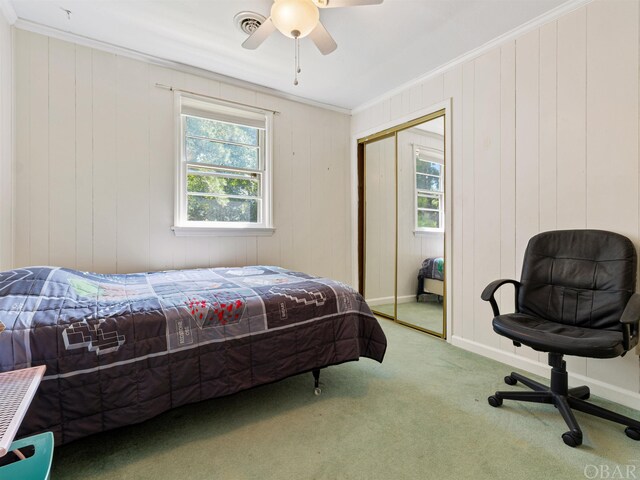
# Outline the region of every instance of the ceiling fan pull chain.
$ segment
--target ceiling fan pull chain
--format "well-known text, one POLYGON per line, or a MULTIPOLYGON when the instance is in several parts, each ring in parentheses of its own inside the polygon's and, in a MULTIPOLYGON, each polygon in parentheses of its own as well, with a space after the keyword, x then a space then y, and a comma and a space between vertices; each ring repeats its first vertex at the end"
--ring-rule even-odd
POLYGON ((301 71, 300 67, 299 66, 299 37, 296 36, 294 39, 294 56, 295 64, 294 85, 298 85, 298 75, 301 71))
POLYGON ((300 58, 299 41, 299 37, 296 37, 296 46, 297 64, 297 73, 301 73, 300 62, 300 58))

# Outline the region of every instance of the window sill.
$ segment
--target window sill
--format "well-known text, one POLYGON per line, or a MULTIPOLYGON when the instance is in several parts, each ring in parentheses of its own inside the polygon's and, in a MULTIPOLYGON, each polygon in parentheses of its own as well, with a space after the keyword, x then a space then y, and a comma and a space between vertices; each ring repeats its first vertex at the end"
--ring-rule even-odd
POLYGON ((171 228, 176 236, 180 237, 185 236, 226 236, 230 237, 251 236, 272 236, 275 232, 275 228, 259 227, 212 227, 190 226, 173 226, 171 228))
POLYGON ((442 234, 444 233, 444 229, 432 229, 428 230, 414 230, 414 236, 426 236, 434 234, 442 234))

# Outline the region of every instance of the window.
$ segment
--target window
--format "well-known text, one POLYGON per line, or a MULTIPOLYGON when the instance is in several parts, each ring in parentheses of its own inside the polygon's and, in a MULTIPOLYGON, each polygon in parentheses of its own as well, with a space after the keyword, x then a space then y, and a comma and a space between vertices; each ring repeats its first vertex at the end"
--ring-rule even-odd
POLYGON ((203 100, 183 94, 179 95, 180 151, 176 206, 176 234, 206 234, 230 232, 235 235, 242 230, 252 234, 273 232, 271 221, 271 132, 272 116, 270 112, 228 106, 203 100))
POLYGON ((429 147, 415 146, 416 223, 416 231, 442 231, 444 227, 444 159, 443 152, 429 147))

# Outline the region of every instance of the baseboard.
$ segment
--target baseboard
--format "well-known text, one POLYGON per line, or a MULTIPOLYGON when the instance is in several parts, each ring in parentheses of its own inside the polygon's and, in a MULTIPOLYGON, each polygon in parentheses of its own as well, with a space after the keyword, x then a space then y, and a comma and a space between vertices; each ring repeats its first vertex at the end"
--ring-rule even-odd
POLYGON ((398 303, 415 303, 416 301, 416 295, 415 293, 413 294, 402 296, 398 296, 398 303))
MULTIPOLYGON (((501 350, 472 341, 453 335, 451 339, 452 345, 477 354, 499 361, 515 368, 521 369, 534 374, 542 376, 548 379, 550 374, 550 367, 545 364, 501 350)), ((637 409, 640 404, 640 393, 629 391, 616 386, 577 374, 573 374, 569 371, 569 379, 571 386, 586 385, 590 388, 593 394, 626 406, 632 408, 637 409)))
POLYGON ((368 299, 366 301, 369 306, 374 306, 390 304, 394 303, 395 299, 394 295, 389 297, 380 297, 376 298, 368 299))

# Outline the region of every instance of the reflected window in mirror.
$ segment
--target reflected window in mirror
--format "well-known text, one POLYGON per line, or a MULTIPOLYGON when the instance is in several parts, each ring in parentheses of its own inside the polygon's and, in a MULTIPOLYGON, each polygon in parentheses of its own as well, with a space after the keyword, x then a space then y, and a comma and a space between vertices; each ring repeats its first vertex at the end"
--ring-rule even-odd
POLYGON ((414 150, 415 166, 415 195, 416 203, 415 232, 432 232, 444 230, 444 151, 433 148, 416 145, 414 150))

